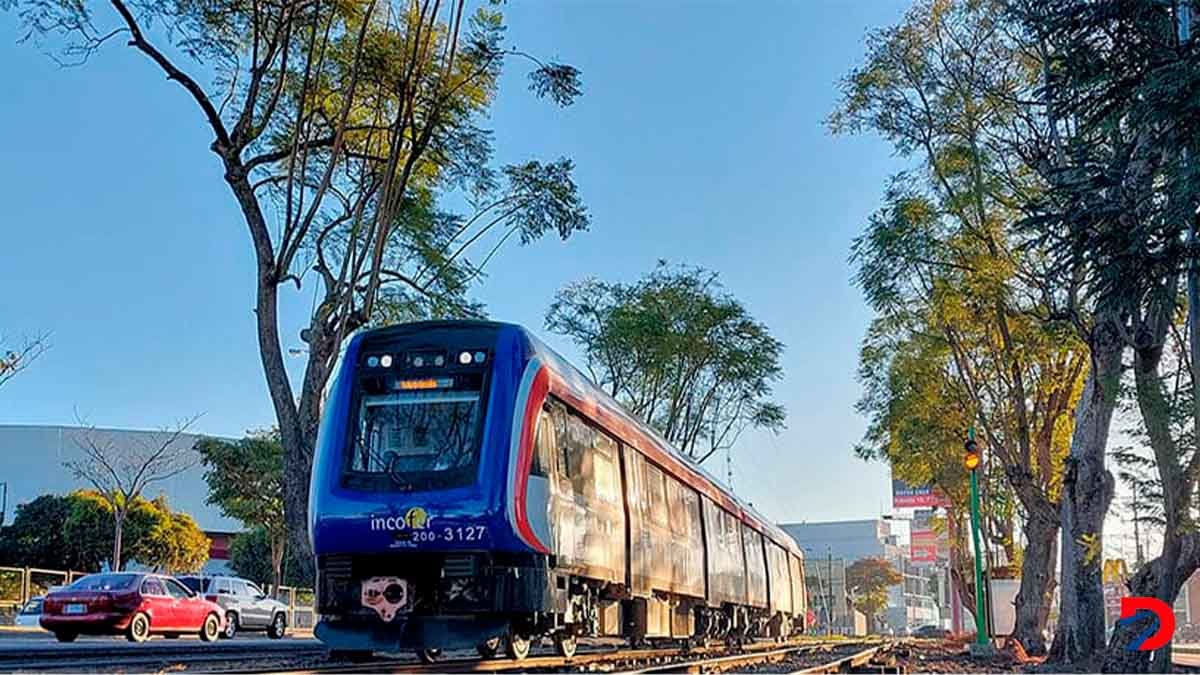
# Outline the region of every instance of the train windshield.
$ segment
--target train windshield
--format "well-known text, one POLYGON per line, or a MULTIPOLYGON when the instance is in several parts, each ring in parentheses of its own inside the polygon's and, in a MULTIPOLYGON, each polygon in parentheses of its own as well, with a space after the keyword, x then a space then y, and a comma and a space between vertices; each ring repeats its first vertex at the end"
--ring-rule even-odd
POLYGON ((448 390, 404 391, 394 393, 362 396, 360 400, 355 440, 351 448, 346 474, 347 485, 369 489, 406 491, 450 488, 471 483, 475 477, 480 444, 481 406, 479 391, 448 390))

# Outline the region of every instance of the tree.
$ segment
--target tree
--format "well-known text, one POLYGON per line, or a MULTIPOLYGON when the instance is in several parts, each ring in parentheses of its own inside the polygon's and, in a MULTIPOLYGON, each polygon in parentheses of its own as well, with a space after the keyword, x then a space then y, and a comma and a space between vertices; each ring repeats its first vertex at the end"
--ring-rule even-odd
POLYGON ((65 462, 64 466, 78 479, 90 485, 111 513, 114 529, 111 563, 113 570, 121 570, 124 526, 132 508, 148 487, 169 479, 194 466, 197 460, 192 441, 184 434, 198 417, 193 417, 170 430, 131 439, 125 444, 118 444, 113 436, 93 427, 85 427, 76 434, 75 442, 84 454, 82 458, 65 462))
POLYGON ((284 504, 284 452, 276 432, 253 434, 234 443, 211 438, 203 439, 196 444, 206 470, 205 479, 209 488, 207 503, 219 506, 224 514, 262 532, 267 539, 271 574, 269 580, 275 588, 282 583, 283 565, 287 539, 287 525, 284 504))
MULTIPOLYGON (((130 501, 122 530, 124 558, 158 571, 175 574, 198 571, 208 559, 211 543, 189 515, 171 511, 165 495, 151 500, 139 497, 130 501)), ((72 504, 70 513, 60 526, 67 554, 78 563, 73 569, 98 570, 107 562, 111 564, 115 541, 114 510, 105 496, 93 490, 84 490, 70 494, 65 498, 72 504)))
POLYGON ((17 340, 12 346, 5 347, 4 337, 0 335, 0 386, 4 385, 18 373, 26 368, 49 348, 49 334, 42 334, 17 340))
POLYGON ((514 237, 524 245, 552 232, 565 239, 590 221, 576 191, 571 160, 529 161, 494 169, 490 131, 482 128, 506 58, 519 58, 534 64, 528 84, 533 93, 565 107, 580 94, 579 71, 567 65, 543 61, 503 45, 504 20, 494 3, 467 14, 464 0, 443 3, 435 0, 341 2, 282 0, 243 3, 224 0, 110 1, 107 8, 73 0, 9 0, 32 37, 61 39, 58 60, 79 65, 112 39, 122 39, 193 101, 212 135, 211 149, 223 166, 223 176, 248 228, 255 258, 257 344, 285 455, 285 506, 293 545, 307 551, 307 495, 322 394, 344 339, 363 325, 424 317, 474 315, 481 310, 466 294, 500 246, 514 237), (292 284, 298 292, 306 282, 313 283, 314 310, 300 337, 307 345, 305 369, 296 391, 286 372, 278 316, 279 294, 292 284), (444 196, 470 205, 465 214, 447 212, 437 206, 444 196), (194 71, 215 73, 210 85, 201 84, 194 71))
POLYGON ((886 189, 883 205, 851 248, 857 281, 877 315, 864 343, 859 373, 867 388, 858 408, 872 420, 859 456, 887 459, 903 473, 927 475, 923 482, 940 482, 950 495, 962 495, 966 475, 959 466, 967 426, 977 426, 996 470, 985 475, 1004 478, 988 500, 992 538, 1023 565, 1014 634, 1031 654, 1045 651, 1042 634, 1053 589, 1062 469, 1072 429, 1070 417, 1088 369, 1088 349, 1068 322, 1051 317, 1048 304, 1030 280, 1038 277, 1043 251, 1015 233, 1027 197, 1044 189, 1038 174, 1012 158, 1014 132, 1027 124, 1019 101, 1035 89, 1039 71, 1031 66, 1025 43, 1008 35, 1004 6, 994 2, 962 3, 933 0, 916 4, 899 25, 875 32, 868 39, 866 62, 843 79, 841 101, 829 120, 834 132, 877 132, 889 140, 898 152, 917 161, 915 169, 896 175, 886 189), (1011 522, 1019 514, 1026 546, 1019 551, 1011 522))
POLYGON ((133 559, 160 572, 171 574, 197 573, 209 558, 212 543, 189 514, 170 510, 165 496, 160 496, 151 501, 140 503, 137 508, 147 511, 151 521, 141 538, 130 547, 129 551, 133 559))
MULTIPOLYGON (((1094 298, 1094 328, 1104 331, 1103 341, 1092 343, 1094 361, 1098 362, 1097 347, 1105 345, 1117 360, 1104 379, 1104 406, 1114 406, 1121 373, 1120 354, 1128 348, 1133 354, 1132 372, 1135 397, 1162 488, 1164 534, 1160 556, 1141 568, 1129 584, 1136 594, 1155 596, 1171 604, 1184 580, 1196 569, 1191 509, 1200 459, 1195 457, 1193 429, 1200 417, 1191 389, 1200 348, 1200 324, 1194 315, 1200 301, 1200 271, 1195 254, 1196 216, 1200 200, 1200 182, 1195 163, 1197 62, 1200 56, 1188 25, 1195 3, 1138 3, 1106 1, 1085 4, 1058 1, 1015 3, 1023 26, 1043 47, 1046 77, 1042 97, 1056 141, 1046 146, 1056 161, 1043 161, 1051 188, 1036 205, 1029 229, 1052 244, 1066 298, 1094 298), (1187 306, 1187 338, 1177 327, 1187 306), (1172 413, 1191 403, 1192 412, 1175 418, 1172 413), (1178 363, 1190 364, 1181 376, 1178 363)), ((1099 564, 1103 517, 1112 494, 1112 480, 1103 469, 1103 454, 1092 450, 1072 467, 1063 514, 1081 524, 1064 539, 1062 620, 1056 639, 1067 658, 1085 658, 1098 651, 1104 633, 1099 564)), ((1166 649, 1153 656, 1124 648, 1145 627, 1137 623, 1115 630, 1103 667, 1124 671, 1167 670, 1171 663, 1166 649)))
POLYGON ((854 600, 854 605, 857 610, 863 612, 871 626, 875 625, 877 614, 888 605, 888 588, 904 581, 902 575, 884 558, 860 558, 845 569, 846 585, 854 600))
POLYGON ((73 497, 48 494, 39 496, 30 502, 18 505, 12 523, 0 531, 0 564, 63 570, 78 569, 90 569, 76 558, 70 540, 65 537, 63 525, 68 519, 74 506, 73 497))
POLYGON ((299 588, 313 588, 315 580, 311 566, 298 559, 294 551, 289 550, 283 568, 281 577, 276 578, 276 570, 271 562, 272 546, 269 535, 263 527, 257 527, 234 536, 230 551, 230 564, 235 573, 264 586, 271 584, 276 589, 280 584, 299 588))
POLYGON ((784 346, 734 298, 723 291, 716 274, 697 267, 672 267, 661 261, 654 271, 632 284, 610 283, 589 279, 566 286, 557 295, 546 317, 547 329, 570 337, 584 352, 585 364, 592 378, 634 414, 649 422, 670 442, 700 463, 718 451, 732 446, 745 428, 754 427, 776 432, 784 428, 785 410, 772 399, 772 384, 781 377, 780 359, 784 346))

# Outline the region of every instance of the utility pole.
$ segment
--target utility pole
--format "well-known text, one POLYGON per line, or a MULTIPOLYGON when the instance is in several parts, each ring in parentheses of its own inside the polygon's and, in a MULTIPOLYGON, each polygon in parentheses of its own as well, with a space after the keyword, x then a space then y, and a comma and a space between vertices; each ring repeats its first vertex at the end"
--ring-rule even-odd
POLYGON ((4 526, 6 518, 7 503, 8 485, 7 481, 0 482, 0 488, 2 488, 0 499, 0 527, 4 526))
POLYGON ((827 623, 827 635, 832 635, 833 613, 833 596, 834 598, 833 588, 832 555, 831 546, 827 546, 828 566, 828 574, 829 582, 827 586, 828 598, 828 602, 827 606, 829 613, 829 620, 827 623))
POLYGON ((972 425, 968 430, 968 436, 965 446, 964 466, 970 473, 970 497, 972 536, 975 554, 974 559, 976 609, 975 613, 976 625, 976 639, 971 653, 985 653, 989 651, 990 645, 987 628, 987 604, 985 598, 982 557, 983 551, 980 535, 980 506, 977 470, 980 464, 980 457, 975 439, 975 431, 972 425))

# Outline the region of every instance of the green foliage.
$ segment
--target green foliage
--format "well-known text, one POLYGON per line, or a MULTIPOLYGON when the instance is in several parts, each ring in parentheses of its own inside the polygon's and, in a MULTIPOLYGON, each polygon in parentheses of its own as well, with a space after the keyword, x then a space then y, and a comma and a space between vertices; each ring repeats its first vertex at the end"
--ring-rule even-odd
POLYGON ((723 291, 716 274, 695 267, 672 267, 661 261, 656 269, 633 284, 611 283, 589 278, 561 289, 546 316, 547 329, 570 337, 583 351, 591 377, 633 412, 658 429, 666 439, 697 460, 702 462, 716 451, 731 446, 743 430, 751 426, 776 432, 784 428, 786 411, 772 399, 773 385, 782 375, 780 360, 784 346, 734 298, 723 291))
MULTIPOLYGON (((230 564, 235 573, 264 586, 275 584, 275 571, 271 563, 271 540, 265 529, 257 527, 234 536, 230 552, 230 564)), ((315 582, 311 562, 297 558, 294 554, 290 554, 285 561, 281 584, 295 587, 312 588, 315 582)))
MULTIPOLYGON (((79 491, 64 496, 44 495, 18 507, 14 522, 0 531, 0 564, 27 566, 58 570, 96 571, 110 560, 113 548, 114 527, 112 509, 104 498, 94 491, 79 491)), ((189 515, 171 510, 164 496, 154 500, 136 499, 129 509, 124 532, 125 548, 129 558, 145 566, 168 573, 196 572, 207 561, 210 542, 189 515)))
POLYGON ((204 438, 195 445, 206 471, 204 475, 209 491, 207 503, 218 506, 224 515, 241 521, 250 527, 261 526, 272 532, 282 532, 287 529, 284 521, 283 490, 284 473, 283 469, 284 451, 275 432, 252 435, 233 443, 213 438, 204 438))
POLYGON ((261 530, 268 539, 269 545, 265 560, 272 573, 268 580, 272 585, 278 585, 282 577, 287 535, 287 526, 284 503, 284 451, 277 432, 255 434, 233 443, 207 437, 196 444, 206 470, 205 477, 209 490, 208 503, 218 506, 225 515, 239 520, 257 531, 261 530))
POLYGON ((86 564, 74 557, 74 550, 69 540, 65 538, 64 525, 72 512, 74 500, 71 496, 42 495, 27 503, 18 505, 12 523, 0 530, 0 565, 14 565, 36 567, 47 569, 89 569, 86 564))

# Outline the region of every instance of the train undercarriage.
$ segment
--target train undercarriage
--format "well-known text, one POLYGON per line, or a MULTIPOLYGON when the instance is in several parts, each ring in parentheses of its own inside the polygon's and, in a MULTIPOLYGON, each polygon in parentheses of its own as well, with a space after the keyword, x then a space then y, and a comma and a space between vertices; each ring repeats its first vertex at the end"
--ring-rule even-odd
POLYGON ((533 645, 543 640, 552 641, 559 656, 573 656, 580 637, 620 637, 636 647, 669 643, 693 646, 724 642, 735 645, 761 638, 786 638, 803 629, 803 621, 780 612, 734 604, 711 605, 703 599, 660 593, 646 597, 632 596, 624 585, 602 582, 555 571, 546 556, 487 553, 444 554, 417 552, 366 556, 322 556, 318 559, 317 636, 332 647, 334 655, 354 659, 378 652, 414 651, 425 660, 436 660, 444 650, 474 648, 485 658, 505 653, 509 658, 524 659, 533 645))

